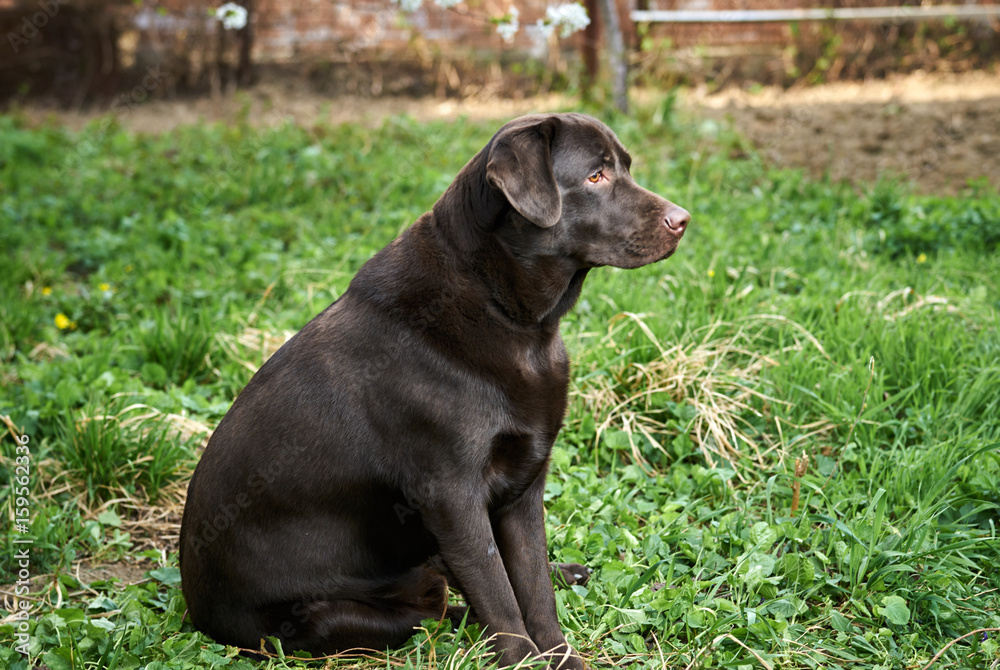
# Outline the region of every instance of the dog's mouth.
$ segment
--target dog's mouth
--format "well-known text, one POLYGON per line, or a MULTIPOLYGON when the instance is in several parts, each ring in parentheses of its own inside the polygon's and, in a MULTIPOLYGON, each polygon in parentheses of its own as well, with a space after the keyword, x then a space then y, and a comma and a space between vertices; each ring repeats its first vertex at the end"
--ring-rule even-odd
POLYGON ((665 260, 674 254, 678 246, 675 245, 650 263, 654 263, 659 262, 665 260))
MULTIPOLYGON (((660 252, 649 260, 641 264, 643 265, 649 265, 663 261, 672 256, 676 251, 678 245, 675 243, 665 250, 660 252)), ((680 236, 678 235, 678 241, 680 236)))
POLYGON ((677 249, 686 229, 689 216, 684 212, 686 218, 681 221, 675 221, 672 225, 669 216, 665 218, 666 235, 657 235, 658 243, 639 245, 627 250, 635 255, 640 262, 636 267, 662 261, 673 255, 677 249))
POLYGON ((665 249, 661 246, 653 247, 644 245, 640 246, 626 243, 617 257, 606 258, 594 263, 592 267, 611 266, 623 269, 634 269, 662 261, 666 259, 675 253, 680 236, 678 235, 673 243, 668 244, 665 249))
POLYGON ((687 211, 669 202, 665 209, 661 209, 651 218, 647 219, 634 227, 630 236, 618 239, 613 245, 607 245, 599 252, 589 256, 584 262, 590 267, 610 266, 625 269, 634 269, 662 261, 674 254, 687 228, 690 217, 687 211))

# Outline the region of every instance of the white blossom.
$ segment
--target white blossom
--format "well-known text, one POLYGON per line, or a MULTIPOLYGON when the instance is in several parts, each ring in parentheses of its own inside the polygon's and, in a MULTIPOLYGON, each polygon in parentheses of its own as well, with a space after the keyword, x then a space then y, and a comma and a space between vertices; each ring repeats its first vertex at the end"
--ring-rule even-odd
POLYGON ((560 37, 565 38, 575 32, 583 29, 591 23, 584 6, 577 2, 547 7, 545 19, 538 19, 538 28, 546 38, 550 36, 556 27, 561 28, 560 37))
MULTIPOLYGON (((548 38, 559 28, 561 37, 565 38, 575 32, 583 29, 591 23, 584 6, 579 2, 571 2, 548 7, 545 18, 539 19, 536 24, 536 28, 543 37, 548 38)), ((511 42, 520 28, 518 7, 512 5, 504 16, 491 19, 497 26, 497 31, 505 41, 511 42)), ((423 6, 423 0, 391 0, 406 12, 415 12, 423 6)), ((435 5, 444 9, 451 9, 463 0, 433 0, 435 5)), ((246 12, 232 3, 228 3, 222 7, 236 7, 246 12)))
POLYGON ((232 2, 228 2, 218 7, 215 13, 217 19, 222 22, 224 29, 229 30, 239 30, 245 27, 247 23, 248 13, 247 8, 232 2))
POLYGON ((391 0, 400 5, 400 7, 403 11, 410 12, 414 12, 420 9, 423 3, 423 0, 391 0))
POLYGON ((519 20, 519 10, 512 6, 509 10, 507 15, 498 21, 497 26, 497 31, 506 42, 511 42, 518 31, 520 27, 519 20))
POLYGON ((536 23, 536 27, 543 37, 547 39, 553 34, 555 28, 554 24, 545 19, 539 18, 536 23))

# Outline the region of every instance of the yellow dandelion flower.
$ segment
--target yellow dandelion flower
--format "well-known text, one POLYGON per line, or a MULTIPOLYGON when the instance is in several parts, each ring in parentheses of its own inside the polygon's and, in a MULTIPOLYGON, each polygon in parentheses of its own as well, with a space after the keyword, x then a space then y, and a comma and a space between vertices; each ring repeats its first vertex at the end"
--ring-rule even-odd
POLYGON ((707 275, 711 278, 715 276, 715 272, 714 269, 709 269, 707 275))
POLYGON ((58 313, 55 317, 54 321, 57 328, 64 330, 71 327, 73 323, 66 315, 62 313, 58 313))
POLYGON ((101 283, 99 286, 99 290, 103 292, 109 291, 111 287, 108 283, 101 283))
POLYGON ((52 288, 48 286, 46 286, 42 288, 41 292, 43 296, 50 296, 52 292, 52 288))
POLYGON ((920 253, 917 258, 916 261, 918 263, 923 263, 927 261, 927 257, 925 253, 920 253))
POLYGON ((131 272, 134 270, 134 266, 132 264, 128 264, 125 268, 125 272, 131 272))

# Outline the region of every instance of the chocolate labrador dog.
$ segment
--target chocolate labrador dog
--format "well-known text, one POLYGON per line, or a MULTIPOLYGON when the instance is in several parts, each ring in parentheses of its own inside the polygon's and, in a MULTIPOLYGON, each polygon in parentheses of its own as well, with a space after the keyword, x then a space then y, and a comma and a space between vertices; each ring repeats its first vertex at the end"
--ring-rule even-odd
MULTIPOLYGON (((505 124, 459 174, 432 209, 363 266, 342 296, 304 327, 260 368, 216 429, 190 483, 181 534, 183 590, 193 624, 220 642, 257 650, 268 635, 281 640, 284 649, 323 654, 352 649, 401 646, 424 618, 461 618, 467 612, 448 604, 448 585, 461 591, 475 619, 483 624, 503 667, 537 656, 560 668, 584 668, 583 660, 568 645, 557 618, 543 519, 543 493, 549 456, 565 412, 569 367, 558 327, 560 319, 575 303, 589 269, 606 265, 634 269, 673 254, 690 218, 685 210, 637 185, 629 173, 631 158, 609 127, 578 113, 525 116, 505 124)), ((586 579, 582 565, 558 566, 571 581, 586 579)))

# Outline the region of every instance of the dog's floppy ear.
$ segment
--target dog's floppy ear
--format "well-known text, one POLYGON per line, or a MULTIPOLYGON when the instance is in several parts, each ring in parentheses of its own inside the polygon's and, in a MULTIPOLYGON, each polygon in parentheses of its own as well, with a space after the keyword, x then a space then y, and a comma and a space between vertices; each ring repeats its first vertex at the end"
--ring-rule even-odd
POLYGON ((561 217, 561 196, 556 182, 552 164, 551 148, 558 120, 552 116, 526 125, 515 125, 501 130, 494 139, 491 146, 486 167, 486 176, 490 185, 502 191, 511 205, 525 218, 543 228, 555 225, 561 217))

